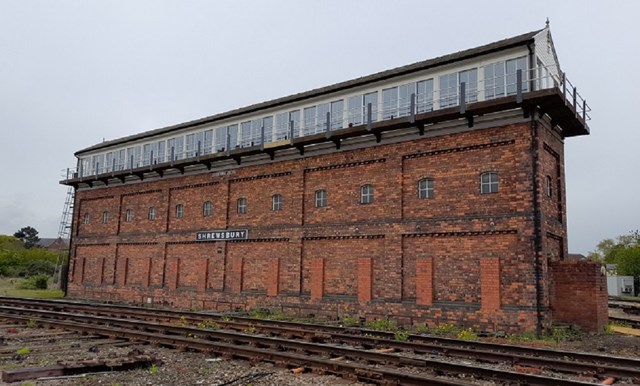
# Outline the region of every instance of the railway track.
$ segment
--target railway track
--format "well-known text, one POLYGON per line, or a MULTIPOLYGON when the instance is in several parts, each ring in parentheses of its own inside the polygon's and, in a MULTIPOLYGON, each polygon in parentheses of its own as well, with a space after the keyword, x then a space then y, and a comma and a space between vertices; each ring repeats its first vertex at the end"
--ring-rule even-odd
POLYGON ((640 383, 640 360, 636 359, 544 349, 413 335, 405 341, 394 340, 392 333, 359 329, 235 317, 231 320, 221 315, 88 303, 0 298, 0 317, 20 321, 117 338, 141 341, 187 350, 195 350, 254 361, 266 361, 291 367, 302 367, 320 373, 333 374, 376 384, 470 384, 467 379, 477 379, 533 385, 585 385, 584 377, 591 377, 592 384, 608 377, 640 383), (536 369, 539 375, 519 372, 512 369, 536 369), (457 378, 464 373, 464 379, 457 378))

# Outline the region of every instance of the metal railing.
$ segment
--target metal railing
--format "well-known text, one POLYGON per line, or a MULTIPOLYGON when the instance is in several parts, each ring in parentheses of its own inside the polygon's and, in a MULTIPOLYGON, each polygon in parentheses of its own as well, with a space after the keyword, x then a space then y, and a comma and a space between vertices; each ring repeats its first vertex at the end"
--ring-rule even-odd
MULTIPOLYGON (((227 131, 226 138, 213 138, 205 147, 199 140, 195 146, 176 148, 172 147, 156 152, 129 154, 127 158, 113 157, 110 162, 106 162, 106 154, 99 155, 94 163, 94 156, 81 160, 78 169, 71 168, 67 169, 67 179, 124 171, 167 162, 175 162, 217 153, 224 153, 239 148, 255 146, 267 147, 271 144, 311 135, 323 133, 366 124, 369 130, 372 123, 405 117, 415 117, 415 115, 445 108, 458 107, 463 114, 468 105, 477 102, 515 95, 518 102, 522 102, 522 95, 532 91, 555 88, 561 90, 566 105, 573 107, 576 118, 581 118, 585 123, 590 120, 590 107, 564 73, 560 73, 549 67, 537 67, 525 71, 519 70, 515 73, 480 80, 473 84, 459 83, 457 88, 430 90, 425 93, 413 93, 405 98, 398 98, 380 102, 364 104, 351 109, 346 108, 340 113, 333 115, 329 112, 304 121, 303 114, 298 114, 298 119, 287 122, 287 127, 282 124, 275 124, 268 128, 262 127, 259 132, 252 128, 250 134, 243 136, 239 125, 234 124, 237 128, 233 135, 227 131)), ((482 71, 483 67, 479 67, 478 72, 482 71)))

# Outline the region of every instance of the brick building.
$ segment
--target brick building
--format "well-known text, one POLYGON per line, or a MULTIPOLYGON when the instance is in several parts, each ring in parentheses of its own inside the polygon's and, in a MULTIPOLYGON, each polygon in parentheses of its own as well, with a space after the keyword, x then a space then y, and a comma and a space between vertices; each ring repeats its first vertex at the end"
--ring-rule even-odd
POLYGON ((76 188, 67 296, 224 311, 265 307, 293 314, 335 318, 347 315, 369 318, 391 317, 402 323, 456 323, 488 330, 541 330, 555 321, 568 320, 601 330, 601 310, 554 312, 554 305, 580 302, 569 290, 580 287, 581 296, 591 288, 597 301, 599 277, 590 277, 562 287, 560 304, 555 281, 565 281, 572 269, 551 269, 568 257, 565 207, 564 139, 588 133, 588 107, 560 69, 548 28, 464 51, 181 124, 104 142, 77 152, 78 166, 62 183, 76 188))

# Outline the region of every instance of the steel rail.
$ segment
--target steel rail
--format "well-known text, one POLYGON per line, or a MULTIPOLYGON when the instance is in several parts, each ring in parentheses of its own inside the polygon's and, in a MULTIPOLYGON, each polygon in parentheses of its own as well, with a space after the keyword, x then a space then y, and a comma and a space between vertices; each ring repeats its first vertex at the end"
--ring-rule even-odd
MULTIPOLYGON (((250 327, 261 332, 283 334, 292 337, 321 340, 327 337, 338 342, 375 346, 382 344, 398 349, 413 351, 419 353, 423 352, 496 362, 509 362, 516 364, 554 368, 559 371, 572 372, 579 371, 602 374, 601 370, 607 367, 612 370, 611 376, 640 377, 640 372, 630 373, 628 369, 640 368, 640 359, 611 356, 581 352, 573 352, 569 351, 485 342, 467 341, 448 338, 418 335, 409 335, 407 343, 394 340, 395 333, 391 332, 333 326, 247 318, 234 316, 232 321, 226 320, 224 315, 160 309, 153 309, 107 304, 96 308, 96 303, 85 304, 76 302, 57 300, 53 302, 36 300, 31 304, 41 307, 49 307, 53 304, 61 304, 65 310, 73 309, 84 310, 91 314, 104 314, 117 317, 123 314, 148 317, 160 321, 184 320, 194 322, 212 320, 226 328, 242 331, 250 327)), ((10 303, 21 304, 22 299, 14 298, 10 303)), ((0 298, 1 305, 7 298, 0 298)))
POLYGON ((35 318, 31 315, 19 315, 0 312, 0 316, 9 319, 25 322, 32 320, 42 325, 73 330, 83 332, 89 331, 108 336, 117 336, 140 342, 165 345, 170 347, 195 350, 249 360, 260 360, 295 367, 302 367, 324 373, 355 378, 359 380, 377 384, 428 385, 471 385, 473 384, 459 380, 454 381, 424 374, 412 374, 384 367, 349 363, 310 356, 299 352, 291 353, 249 346, 211 341, 193 337, 175 336, 103 325, 96 325, 60 319, 35 318))
MULTIPOLYGON (((191 348, 207 351, 217 350, 218 346, 228 349, 230 344, 234 349, 222 352, 234 355, 240 346, 245 353, 247 346, 262 350, 266 347, 272 347, 275 352, 280 354, 285 350, 293 350, 298 356, 302 352, 325 356, 330 355, 382 364, 393 364, 400 367, 407 366, 430 369, 438 373, 442 372, 453 375, 462 373, 493 380, 520 382, 531 385, 583 385, 587 383, 557 378, 540 376, 477 366, 471 366, 436 360, 406 357, 392 354, 314 343, 301 342, 251 335, 208 330, 125 319, 116 319, 97 316, 79 315, 53 311, 12 309, 5 307, 0 316, 22 321, 33 320, 39 323, 59 327, 70 325, 74 329, 85 332, 100 333, 115 337, 147 341, 157 344, 163 344, 184 349, 191 348), (202 347, 203 342, 210 346, 202 347), (69 321, 74 318, 80 321, 69 321)), ((273 361, 273 353, 262 352, 250 357, 267 358, 273 361)), ((322 363, 336 363, 328 359, 321 359, 322 363)))

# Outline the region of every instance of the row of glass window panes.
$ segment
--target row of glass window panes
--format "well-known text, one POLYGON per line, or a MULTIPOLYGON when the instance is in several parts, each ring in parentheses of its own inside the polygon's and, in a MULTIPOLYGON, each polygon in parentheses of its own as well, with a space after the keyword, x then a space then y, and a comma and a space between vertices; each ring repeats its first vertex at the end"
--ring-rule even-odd
MULTIPOLYGON (((378 104, 378 91, 356 95, 347 98, 347 108, 345 112, 343 99, 265 117, 208 130, 115 151, 83 159, 81 164, 82 176, 127 169, 225 151, 229 148, 249 147, 261 144, 264 138, 265 143, 290 139, 291 133, 296 137, 311 135, 354 125, 359 125, 370 121, 384 120, 411 115, 412 95, 415 95, 416 114, 432 111, 436 107, 443 108, 457 105, 459 101, 460 84, 465 83, 466 102, 474 102, 478 100, 478 68, 471 69, 439 76, 439 97, 434 102, 434 78, 387 88, 382 90, 382 104, 378 104), (346 111, 346 126, 344 119, 346 111)), ((516 78, 517 70, 522 70, 522 92, 528 92, 527 62, 525 57, 498 62, 484 66, 484 100, 515 94, 517 90, 516 78)))

